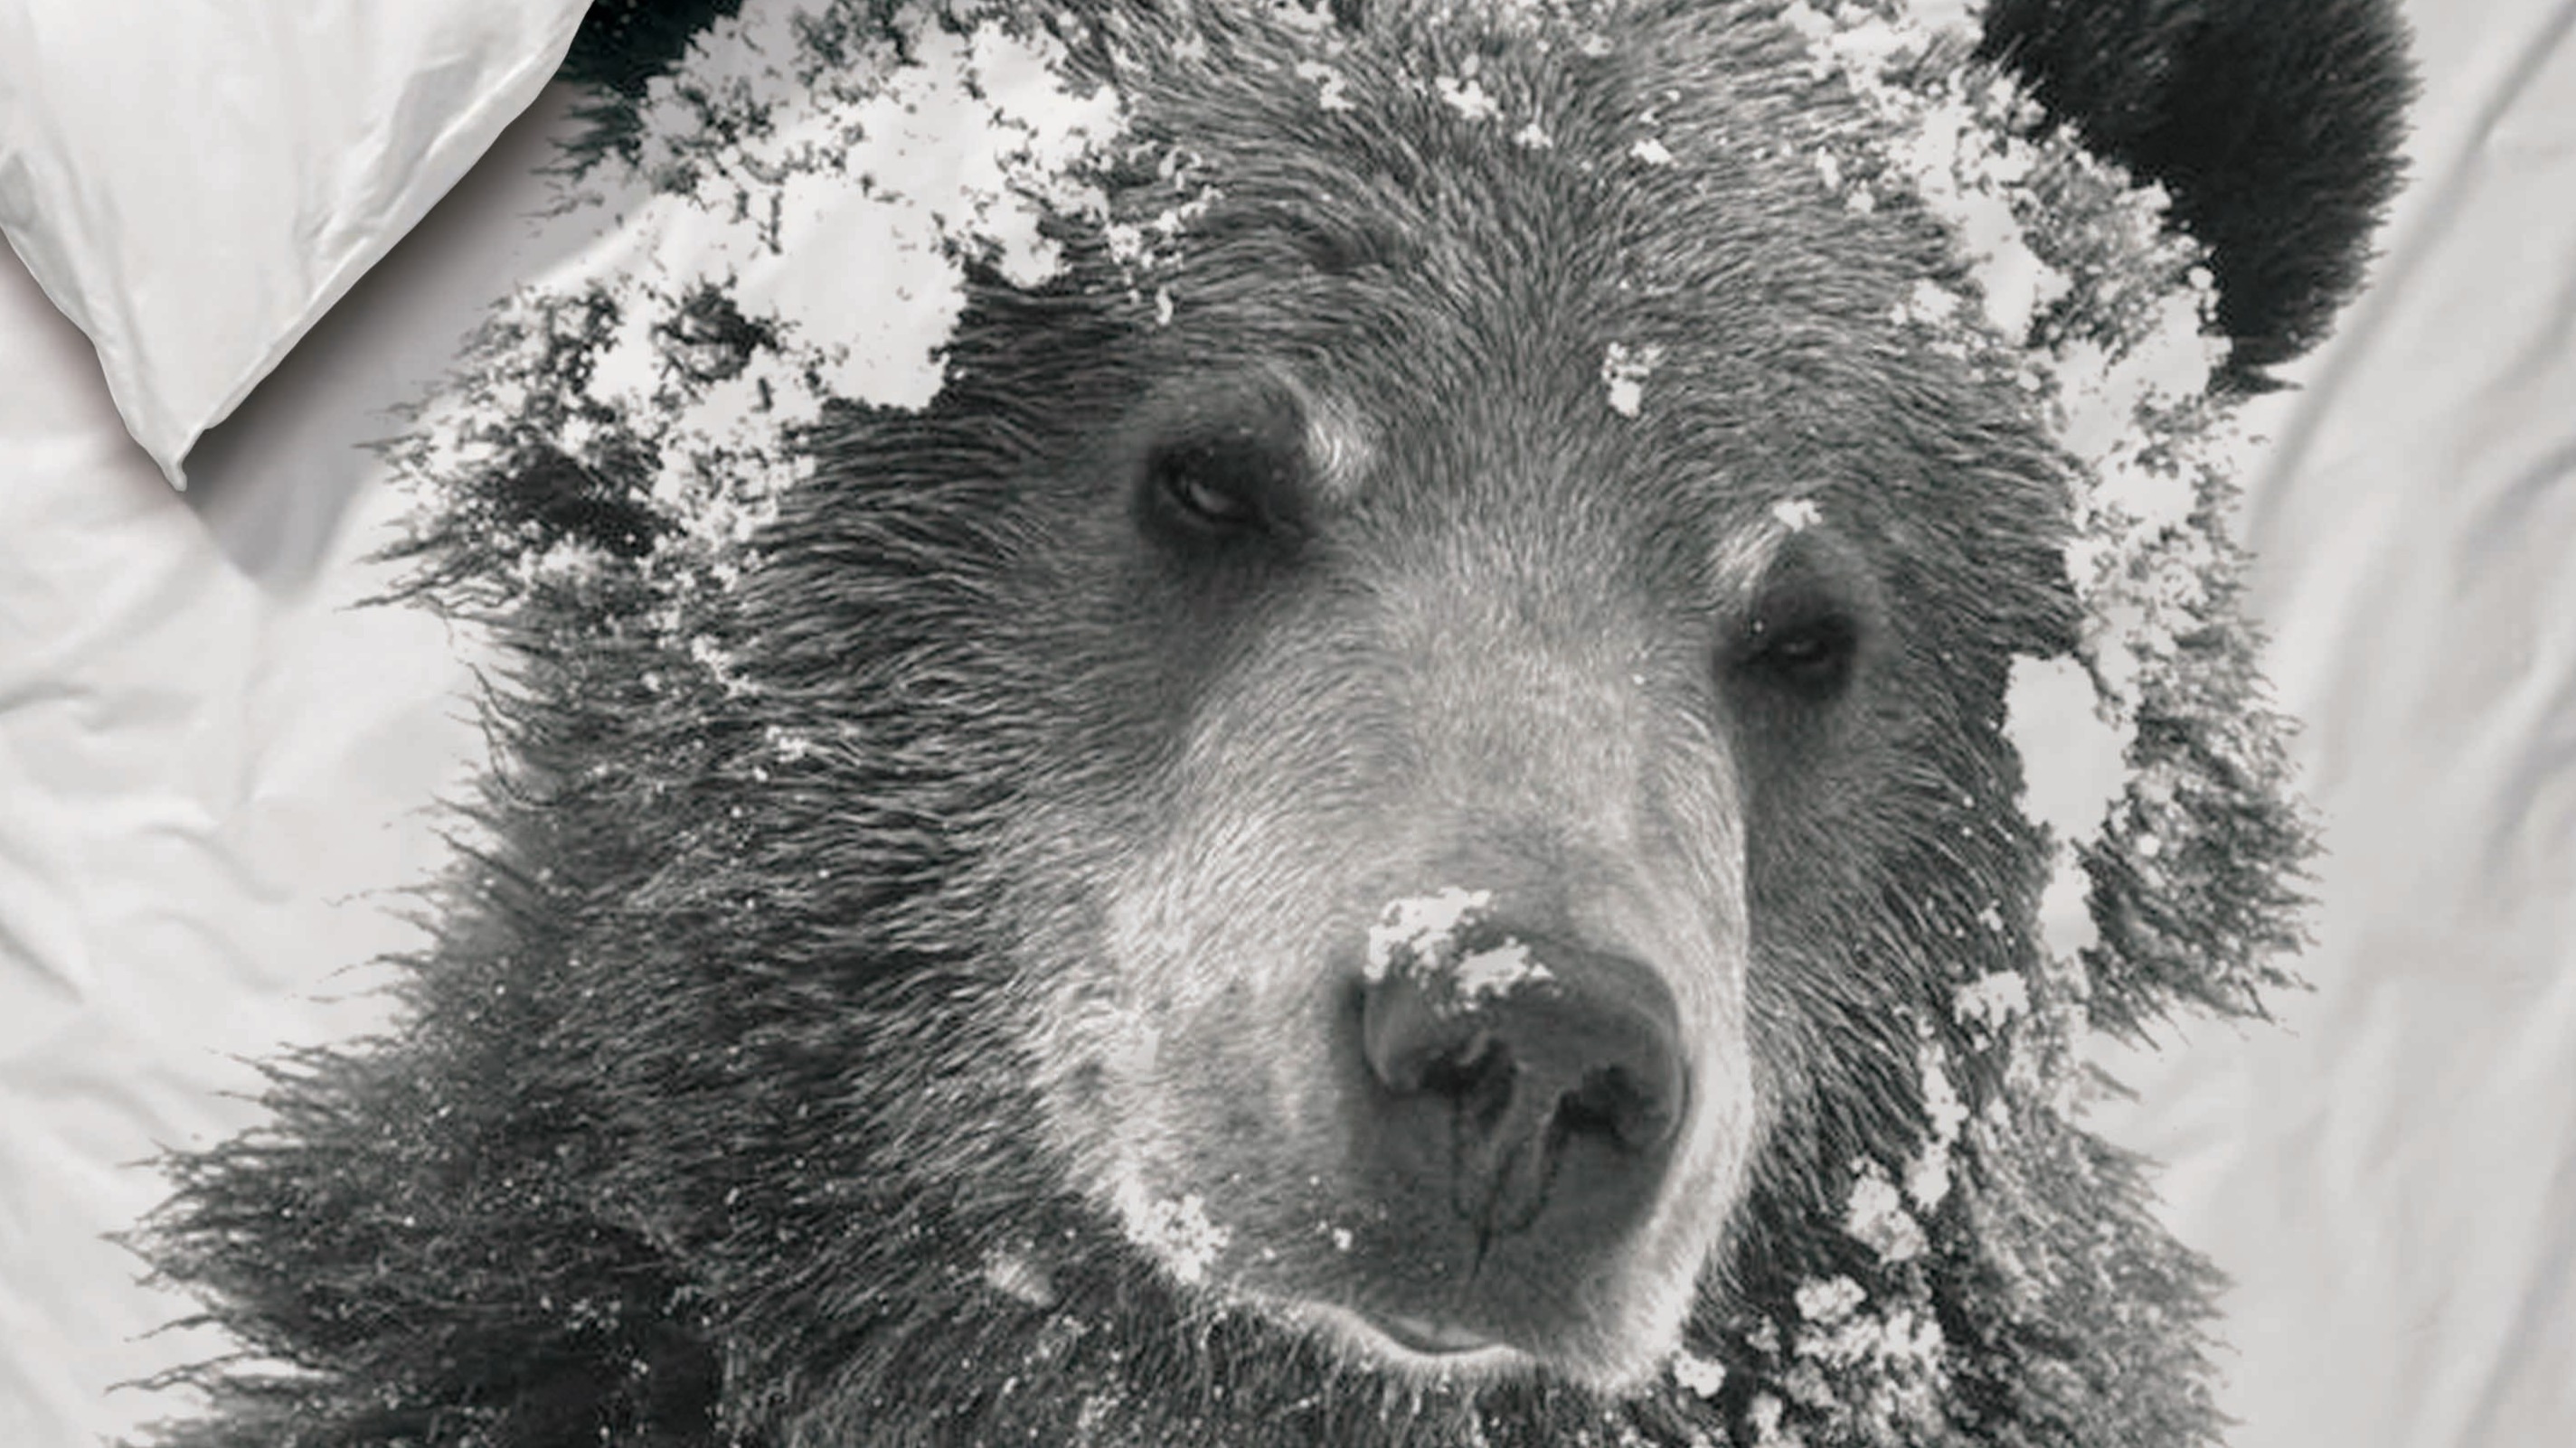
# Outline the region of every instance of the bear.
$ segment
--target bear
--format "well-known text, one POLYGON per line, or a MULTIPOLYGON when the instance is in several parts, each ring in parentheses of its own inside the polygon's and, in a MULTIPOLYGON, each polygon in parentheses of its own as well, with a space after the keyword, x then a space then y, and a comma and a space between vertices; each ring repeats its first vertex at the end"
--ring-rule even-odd
MULTIPOLYGON (((2085 1031, 2135 1037, 2178 1008, 2256 1015, 2297 937, 2298 868, 2309 847, 2237 605, 2214 420, 2317 339, 2355 286, 2392 187, 2408 80, 2402 27, 2381 0, 1992 0, 1965 30, 1789 0, 1083 0, 1052 6, 773 5, 804 77, 960 53, 1037 55, 1120 116, 1028 237, 1044 269, 950 237, 963 300, 920 400, 826 399, 777 433, 794 456, 757 509, 691 509, 634 418, 595 407, 618 335, 644 339, 663 385, 777 399, 796 324, 708 286, 651 315, 623 293, 511 314, 477 345, 509 416, 480 446, 404 453, 427 492, 404 596, 487 629, 508 660, 486 699, 494 754, 389 1037, 276 1062, 265 1127, 167 1163, 175 1193, 139 1243, 245 1350, 187 1375, 211 1400, 167 1445, 1514 1444, 2161 1445, 2217 1442, 2209 1267, 2155 1224, 2146 1170, 2083 1128, 2085 1031), (2054 678, 2119 719, 2116 788, 2048 818, 2010 724, 2054 678), (2107 409, 2030 358, 2194 362, 2107 409), (1922 163, 1923 136, 1996 138, 1922 163)), ((762 3, 602 6, 573 53, 601 111, 575 165, 706 177, 653 146, 693 66, 713 96, 762 3)))

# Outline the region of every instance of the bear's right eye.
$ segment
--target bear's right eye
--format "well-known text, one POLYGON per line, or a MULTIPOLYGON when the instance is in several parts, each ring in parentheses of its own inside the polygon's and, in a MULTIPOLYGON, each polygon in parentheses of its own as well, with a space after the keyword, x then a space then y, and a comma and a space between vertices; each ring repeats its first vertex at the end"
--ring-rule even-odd
POLYGON ((1300 462, 1295 450, 1273 435, 1275 430, 1240 423, 1211 431, 1182 433, 1156 444, 1146 456, 1140 507, 1151 530, 1176 544, 1201 544, 1292 535, 1300 462))
POLYGON ((1189 443, 1157 449, 1149 465, 1149 486, 1174 518, 1206 533, 1232 533, 1258 528, 1263 512, 1250 486, 1258 460, 1239 455, 1242 449, 1230 449, 1221 444, 1189 443))

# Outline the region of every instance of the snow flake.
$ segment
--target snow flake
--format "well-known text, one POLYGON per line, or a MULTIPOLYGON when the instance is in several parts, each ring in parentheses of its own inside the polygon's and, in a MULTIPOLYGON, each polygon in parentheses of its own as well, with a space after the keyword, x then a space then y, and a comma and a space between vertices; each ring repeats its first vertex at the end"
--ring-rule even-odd
POLYGON ((1936 1210, 1947 1195, 1950 1185, 1950 1157, 1970 1114, 1948 1077, 1945 1054, 1935 1040, 1925 1039, 1918 1050, 1918 1069, 1929 1134, 1905 1178, 1905 1194, 1925 1214, 1936 1210))
POLYGON ((1493 97, 1484 90, 1478 80, 1471 76, 1462 81, 1454 77, 1444 75, 1434 78, 1434 88, 1440 99, 1461 117, 1470 121, 1494 120, 1500 113, 1500 107, 1493 97))
POLYGON ((1635 347, 1615 342, 1606 348, 1601 374, 1607 390, 1607 401, 1612 410, 1625 417, 1636 418, 1641 414, 1644 383, 1663 360, 1664 348, 1656 343, 1635 347))
POLYGON ((1960 304, 1959 296, 1926 277, 1916 281, 1906 301, 1898 305, 1894 318, 1901 324, 1908 322, 1934 324, 1947 321, 1957 314, 1960 304))
POLYGON ((1275 17, 1290 28, 1318 35, 1328 34, 1337 24, 1328 0, 1314 0, 1311 4, 1304 0, 1272 0, 1272 11, 1275 17))
POLYGON ((2038 912, 2041 938, 2050 955, 2060 961, 2074 961, 2100 941, 2090 905, 2091 881, 2076 850, 2062 844, 2053 853, 2049 878, 2043 890, 2038 912))
POLYGON ((1873 1250, 1883 1262, 1894 1265, 1919 1257, 1929 1245, 1921 1226, 1907 1209, 1903 1195, 1878 1162, 1864 1158, 1855 1165, 1856 1177, 1847 1206, 1844 1225, 1847 1233, 1873 1250))
POLYGON ((1132 1177, 1120 1183, 1115 1199, 1129 1239, 1153 1253, 1184 1285, 1201 1282, 1230 1241, 1230 1233, 1210 1218, 1204 1200, 1194 1192, 1170 1199, 1154 1197, 1132 1177))
POLYGON ((2069 657, 2038 659, 2024 656, 2013 659, 2006 697, 2005 731, 2023 760, 2025 813, 2035 822, 2046 825, 2060 841, 2075 845, 2097 835, 2110 804, 2125 791, 2130 730, 2106 718, 2093 678, 2080 661, 2069 657))
POLYGON ((1294 68, 1294 75, 1317 86, 1317 105, 1326 112, 1347 112, 1355 109, 1355 104, 1348 96, 1346 78, 1336 69, 1319 61, 1299 61, 1294 68))
POLYGON ((1041 1308, 1052 1307, 1059 1298, 1051 1274, 1026 1253, 1014 1250, 996 1249, 985 1259, 983 1281, 997 1291, 1026 1305, 1041 1308))
POLYGON ((2030 1011, 2028 984, 2018 972, 2006 970, 1990 973, 1960 988, 1953 997, 1953 1013, 1961 1023, 1981 1025, 1990 1030, 1999 1030, 2030 1011))
POLYGON ((1830 1325, 1848 1318, 1866 1299, 1866 1291, 1849 1276, 1837 1276, 1828 1280, 1809 1279, 1795 1290, 1794 1299, 1801 1316, 1811 1323, 1830 1325))
POLYGON ((1671 1373, 1678 1386, 1703 1399, 1714 1399, 1723 1388, 1728 1374, 1724 1364, 1714 1359, 1699 1356, 1685 1349, 1676 1353, 1670 1364, 1671 1373))
POLYGON ((1753 1429, 1755 1448, 1768 1448, 1793 1441, 1783 1436, 1781 1426, 1786 1406, 1782 1399, 1772 1393, 1764 1392, 1755 1395, 1748 1404, 1746 1410, 1747 1425, 1753 1429))
POLYGON ((1532 958, 1527 946, 1516 940, 1507 940, 1493 947, 1470 954, 1458 960, 1450 973, 1454 991, 1461 1001, 1477 1001, 1512 993, 1524 986, 1554 979, 1550 970, 1532 958))
POLYGON ((1793 498, 1774 503, 1769 511, 1772 518, 1782 526, 1792 532, 1800 532, 1820 524, 1823 517, 1821 507, 1810 498, 1793 498))

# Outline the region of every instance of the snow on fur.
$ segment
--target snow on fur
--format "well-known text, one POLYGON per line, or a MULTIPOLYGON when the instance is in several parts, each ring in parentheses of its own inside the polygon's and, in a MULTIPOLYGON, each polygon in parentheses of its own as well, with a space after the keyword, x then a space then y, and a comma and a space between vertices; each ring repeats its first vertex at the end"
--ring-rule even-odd
MULTIPOLYGON (((692 43, 680 68, 645 87, 632 155, 608 155, 568 180, 555 226, 601 238, 571 271, 521 288, 481 329, 453 382, 421 410, 394 457, 431 500, 423 527, 437 532, 457 522, 438 492, 462 479, 521 472, 542 452, 592 496, 636 494, 646 503, 634 549, 687 588, 731 585, 746 547, 811 462, 799 439, 832 404, 919 409, 941 390, 944 347, 964 304, 966 261, 985 261, 1018 286, 1041 284, 1061 261, 1040 222, 1051 215, 1106 221, 1105 202, 1086 169, 1124 125, 1115 92, 1069 84, 1060 41, 992 14, 908 4, 881 28, 871 6, 775 0, 718 20, 692 43)), ((578 546, 546 541, 511 570, 522 581, 578 582, 587 565, 578 546)))
POLYGON ((2191 963, 2134 927, 2105 942, 2096 923, 2109 917, 2135 927, 2138 898, 2178 886, 2167 850, 2187 839, 2205 886, 2225 875, 2288 920, 2295 912, 2274 882, 2306 852, 2306 831, 2289 817, 2279 723, 2252 690, 2249 638, 2232 611, 2239 559, 2226 531, 2236 476, 2255 443, 2215 383, 2229 344, 2216 328, 2214 278, 2197 244, 2167 228, 2167 194, 2088 154, 2069 130, 2053 129, 2011 76, 1966 63, 1976 5, 1842 4, 1829 10, 1797 0, 1783 14, 1808 47, 1813 72, 1850 87, 1877 123, 1817 158, 1820 175, 1852 199, 1908 194, 1949 228, 1977 304, 1963 307, 1942 278, 1925 278, 1899 314, 1936 350, 1967 359, 2027 392, 2066 452, 2075 526, 2066 561, 2086 622, 2074 657, 2018 661, 2004 723, 2026 766, 2024 811, 2056 840, 2040 916, 2047 956, 2032 1000, 2051 1003, 2046 1020, 2025 1024, 2033 1049, 2064 1066, 2068 1042, 2097 1024, 2126 1034, 2138 1028, 2136 991, 2090 1000, 2094 980, 2156 974, 2187 998, 2228 1009, 2252 1009, 2259 989, 2287 980, 2265 957, 2296 939, 2275 931, 2235 958, 2191 963), (2213 832, 2225 813, 2177 807, 2215 773, 2256 805, 2259 833, 2228 838, 2213 832))

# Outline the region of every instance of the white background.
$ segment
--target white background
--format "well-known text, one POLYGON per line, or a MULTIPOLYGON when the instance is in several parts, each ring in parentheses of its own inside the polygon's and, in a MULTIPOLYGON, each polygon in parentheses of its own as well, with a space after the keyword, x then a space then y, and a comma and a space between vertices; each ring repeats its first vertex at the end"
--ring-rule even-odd
MULTIPOLYGON (((2230 1272, 2226 1404, 2241 1448, 2550 1448, 2576 1442, 2576 36, 2576 2, 2423 0, 2415 7, 2428 90, 2418 114, 2415 179, 2388 232, 2379 283, 2300 379, 2306 382, 2245 514, 2281 698, 2307 724, 2296 751, 2329 834, 2308 993, 2280 1000, 2280 1026, 2188 1026, 2120 1069, 2141 1095, 2100 1122, 2160 1159, 2172 1222, 2230 1272)), ((75 1448, 180 1405, 108 1386, 206 1350, 203 1338, 142 1335, 186 1308, 135 1283, 140 1264, 100 1235, 132 1221, 161 1191, 133 1162, 160 1144, 203 1145, 251 1121, 243 1055, 359 1030, 376 1015, 347 966, 408 937, 388 913, 439 856, 429 802, 458 786, 475 741, 455 698, 466 663, 438 625, 413 612, 345 608, 379 581, 353 560, 380 539, 393 504, 361 442, 396 429, 384 412, 435 374, 487 301, 529 268, 552 98, 330 315, 190 464, 192 492, 176 496, 119 428, 92 355, 13 263, 0 268, 0 1352, 0 1445, 75 1448)))

